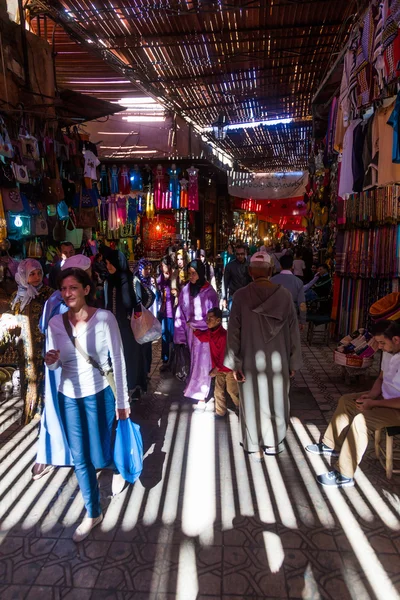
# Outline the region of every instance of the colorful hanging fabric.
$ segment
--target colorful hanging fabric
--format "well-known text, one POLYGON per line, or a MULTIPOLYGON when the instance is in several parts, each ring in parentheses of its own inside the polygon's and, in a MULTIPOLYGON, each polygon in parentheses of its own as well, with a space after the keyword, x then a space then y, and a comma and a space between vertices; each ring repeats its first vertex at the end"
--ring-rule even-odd
POLYGON ((111 194, 118 194, 119 192, 119 169, 117 165, 112 165, 111 169, 110 170, 111 190, 111 194))
POLYGON ((130 188, 129 171, 128 167, 124 164, 121 169, 119 175, 119 190, 120 194, 127 195, 130 193, 130 188))
POLYGON ((188 186, 189 182, 187 179, 183 178, 180 181, 180 207, 183 208, 188 208, 188 186))
POLYGON ((180 209, 180 184, 178 179, 181 169, 177 168, 175 164, 172 164, 171 167, 167 171, 169 178, 168 195, 169 193, 169 203, 172 209, 180 209))
POLYGON ((143 190, 143 181, 141 173, 138 165, 134 165, 133 169, 131 169, 129 173, 130 181, 130 187, 131 191, 139 191, 143 190))
POLYGON ((137 216, 137 202, 135 197, 129 196, 127 202, 127 222, 134 225, 136 224, 137 216))
POLYGON ((146 214, 147 218, 152 219, 155 217, 154 198, 152 192, 148 191, 146 195, 146 214))
POLYGON ((189 210, 199 210, 198 185, 198 170, 193 166, 186 170, 189 176, 188 197, 188 206, 189 210))
POLYGON ((106 166, 103 164, 101 165, 100 174, 100 193, 101 197, 106 197, 110 194, 110 190, 109 179, 107 170, 106 166))
POLYGON ((166 195, 165 174, 165 170, 162 165, 158 165, 154 171, 154 202, 156 210, 160 210, 165 209, 165 205, 166 201, 165 197, 166 195))
POLYGON ((118 196, 116 201, 117 205, 117 209, 118 221, 120 225, 125 225, 125 224, 127 220, 127 201, 125 196, 118 196))

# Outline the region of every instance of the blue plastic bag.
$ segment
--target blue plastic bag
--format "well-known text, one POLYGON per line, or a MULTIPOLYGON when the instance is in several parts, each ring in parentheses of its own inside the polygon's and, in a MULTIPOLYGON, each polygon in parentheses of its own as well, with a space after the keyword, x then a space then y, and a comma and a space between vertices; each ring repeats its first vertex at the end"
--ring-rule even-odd
POLYGON ((129 418, 127 419, 118 421, 115 440, 114 451, 114 462, 115 466, 124 479, 130 483, 134 483, 141 473, 143 468, 143 443, 139 425, 135 424, 129 418))

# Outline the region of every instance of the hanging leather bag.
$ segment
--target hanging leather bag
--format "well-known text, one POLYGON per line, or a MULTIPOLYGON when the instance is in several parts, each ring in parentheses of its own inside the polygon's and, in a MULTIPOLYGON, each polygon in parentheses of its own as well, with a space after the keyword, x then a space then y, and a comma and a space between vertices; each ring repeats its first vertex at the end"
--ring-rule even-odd
POLYGON ((25 209, 24 208, 20 193, 18 188, 1 188, 1 193, 2 195, 4 208, 6 211, 21 212, 25 209))
POLYGON ((59 242, 65 241, 66 239, 66 222, 58 219, 53 229, 53 237, 54 241, 59 242))
POLYGON ((77 212, 77 223, 78 227, 85 228, 92 228, 97 226, 98 220, 96 209, 92 204, 93 200, 91 194, 85 194, 86 190, 81 189, 80 194, 80 199, 79 208, 77 212))

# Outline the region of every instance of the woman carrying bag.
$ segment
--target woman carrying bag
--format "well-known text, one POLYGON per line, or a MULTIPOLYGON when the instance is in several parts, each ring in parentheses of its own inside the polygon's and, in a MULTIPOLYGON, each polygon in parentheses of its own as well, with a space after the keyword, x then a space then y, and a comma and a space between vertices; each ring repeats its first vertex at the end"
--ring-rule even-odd
POLYGON ((62 272, 60 279, 60 288, 63 300, 69 310, 62 315, 57 315, 50 320, 48 330, 48 350, 44 361, 51 371, 61 366, 61 376, 58 391, 60 415, 74 462, 76 474, 87 512, 87 516, 73 534, 74 542, 80 542, 88 536, 91 530, 103 520, 95 468, 104 468, 112 462, 111 434, 115 415, 121 420, 128 419, 130 412, 123 347, 117 321, 111 312, 94 308, 93 285, 87 273, 81 269, 71 268, 62 272), (111 389, 115 386, 116 394, 111 389))
MULTIPOLYGON (((134 275, 133 284, 137 299, 144 308, 148 310, 157 318, 156 288, 154 279, 152 276, 152 265, 150 261, 144 258, 141 258, 138 263, 134 275)), ((150 374, 152 362, 152 342, 142 343, 142 347, 145 359, 145 365, 146 375, 149 376, 150 374)))
POLYGON ((122 253, 105 246, 101 246, 99 251, 106 265, 108 276, 104 284, 105 298, 105 308, 113 313, 118 323, 123 345, 129 393, 133 397, 138 397, 142 391, 147 391, 147 382, 144 351, 142 346, 136 341, 131 328, 130 320, 132 313, 141 311, 141 306, 137 299, 133 285, 133 275, 129 268, 126 258, 122 253))

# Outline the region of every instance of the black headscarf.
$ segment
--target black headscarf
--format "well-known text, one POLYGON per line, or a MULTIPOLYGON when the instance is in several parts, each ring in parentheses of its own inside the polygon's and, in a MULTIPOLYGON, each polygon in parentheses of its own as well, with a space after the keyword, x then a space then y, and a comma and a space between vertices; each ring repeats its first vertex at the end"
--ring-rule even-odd
POLYGON ((113 311, 113 301, 112 303, 113 290, 116 289, 116 314, 117 320, 126 318, 126 313, 130 314, 138 304, 133 287, 133 275, 129 268, 127 260, 124 254, 118 250, 114 250, 104 245, 100 250, 104 260, 113 265, 116 270, 114 274, 109 274, 107 280, 107 287, 106 308, 113 311))
POLYGON ((206 276, 205 267, 201 260, 194 260, 189 264, 188 268, 192 268, 198 273, 199 277, 195 284, 189 283, 190 289, 190 295, 195 298, 199 293, 201 289, 206 283, 206 276))

